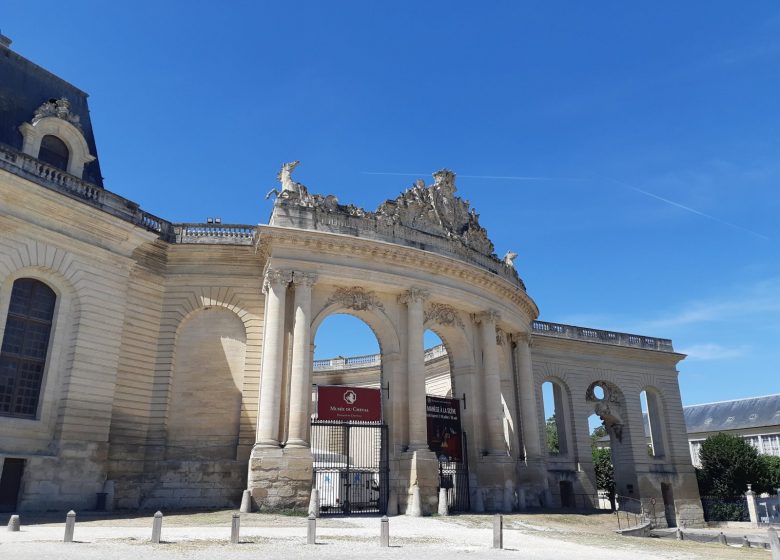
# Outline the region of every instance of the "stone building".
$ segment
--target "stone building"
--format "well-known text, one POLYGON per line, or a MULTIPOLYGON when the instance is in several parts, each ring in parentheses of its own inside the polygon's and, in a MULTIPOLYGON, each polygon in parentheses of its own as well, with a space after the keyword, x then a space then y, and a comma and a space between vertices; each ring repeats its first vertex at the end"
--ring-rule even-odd
MULTIPOLYGON (((104 188, 85 93, 20 56, 4 37, 0 49, 0 463, 0 500, 7 509, 36 510, 95 507, 97 493, 106 492, 110 508, 212 507, 235 506, 247 488, 256 508, 303 508, 308 502, 315 470, 311 445, 312 386, 323 374, 313 370, 312 340, 323 319, 336 312, 354 315, 372 327, 382 349, 377 368, 387 435, 381 443, 387 458, 388 507, 405 513, 418 488, 423 512, 435 509, 440 478, 438 458, 429 450, 426 429, 426 380, 464 399, 462 425, 469 435, 468 476, 471 509, 508 510, 535 506, 596 505, 587 417, 595 412, 603 419, 611 437, 619 493, 641 500, 664 499, 670 520, 700 521, 701 507, 685 434, 676 365, 682 358, 667 340, 537 321, 539 311, 515 269, 511 253, 499 259, 475 212, 456 193, 455 175, 446 169, 433 174, 432 185, 420 181, 373 212, 342 203, 334 196, 314 194, 291 178, 297 161, 283 166, 273 212, 268 225, 175 224, 144 211, 138 204, 104 188), (547 454, 541 385, 552 381, 561 450, 554 456, 547 454), (444 343, 436 371, 426 367, 423 330, 433 329, 444 343), (656 444, 653 457, 645 449, 639 394, 647 392, 656 444)), ((349 383, 349 367, 336 373, 349 383)))

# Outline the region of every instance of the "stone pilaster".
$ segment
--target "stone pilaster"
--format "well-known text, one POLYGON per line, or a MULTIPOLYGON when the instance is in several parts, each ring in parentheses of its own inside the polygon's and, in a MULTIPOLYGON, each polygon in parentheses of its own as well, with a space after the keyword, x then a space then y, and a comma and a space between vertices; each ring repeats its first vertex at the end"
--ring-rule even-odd
POLYGON ((290 406, 287 447, 309 447, 309 433, 311 394, 311 334, 310 330, 311 316, 311 299, 312 287, 316 280, 316 274, 296 271, 293 275, 293 282, 295 287, 294 306, 294 318, 290 397, 290 406))
POLYGON ((518 370, 517 375, 519 389, 521 422, 526 462, 540 462, 542 457, 541 443, 539 437, 539 430, 536 399, 530 348, 530 335, 526 333, 519 333, 514 335, 516 362, 518 370))
POLYGON ((430 294, 425 290, 413 288, 399 295, 399 301, 407 306, 407 364, 408 386, 409 450, 414 451, 419 449, 428 450, 427 437, 425 372, 424 353, 424 303, 430 294))
POLYGON ((487 442, 486 451, 491 455, 506 455, 506 444, 504 438, 503 421, 504 417, 501 390, 501 384, 498 360, 496 325, 499 315, 496 311, 490 310, 472 316, 479 325, 480 340, 483 357, 483 369, 485 384, 485 407, 484 414, 487 430, 487 442))
POLYGON ((264 334, 263 352, 256 446, 265 447, 279 447, 279 438, 280 406, 284 344, 285 310, 286 293, 288 285, 292 279, 292 272, 285 270, 269 270, 266 274, 264 285, 266 296, 266 318, 264 334))

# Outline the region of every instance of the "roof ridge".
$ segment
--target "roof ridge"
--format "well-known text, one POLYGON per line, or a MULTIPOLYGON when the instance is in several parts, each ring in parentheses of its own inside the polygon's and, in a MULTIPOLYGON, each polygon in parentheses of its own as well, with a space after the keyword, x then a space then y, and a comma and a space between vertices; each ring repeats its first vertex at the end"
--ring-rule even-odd
POLYGON ((752 400, 759 399, 763 399, 773 397, 780 397, 780 393, 773 394, 753 397, 749 397, 710 402, 690 405, 686 405, 682 408, 684 409, 702 406, 707 406, 717 404, 723 404, 733 402, 752 400))

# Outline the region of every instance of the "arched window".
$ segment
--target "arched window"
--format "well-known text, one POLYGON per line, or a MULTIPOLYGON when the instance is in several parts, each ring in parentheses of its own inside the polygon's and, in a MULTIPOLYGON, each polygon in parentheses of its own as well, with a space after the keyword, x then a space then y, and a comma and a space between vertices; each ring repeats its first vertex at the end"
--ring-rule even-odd
POLYGON ((56 295, 46 284, 32 278, 23 278, 15 281, 13 285, 8 314, 0 354, 0 415, 29 418, 36 416, 52 324, 56 295))
POLYGON ((46 135, 42 137, 38 159, 67 172, 70 152, 65 144, 59 137, 52 135, 46 135))

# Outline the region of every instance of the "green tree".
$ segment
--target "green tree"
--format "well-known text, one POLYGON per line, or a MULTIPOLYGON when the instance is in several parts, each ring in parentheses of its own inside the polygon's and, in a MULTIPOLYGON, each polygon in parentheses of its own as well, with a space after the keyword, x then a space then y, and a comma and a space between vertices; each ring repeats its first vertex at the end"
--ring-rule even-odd
POLYGON ((612 510, 615 510, 615 492, 614 469, 611 456, 611 450, 608 448, 597 448, 595 446, 592 450, 593 463, 596 477, 596 484, 598 489, 606 491, 612 510))
POLYGON ((702 467, 697 473, 701 494, 729 498, 741 496, 746 490, 748 483, 752 483, 754 491, 760 492, 765 490, 764 486, 766 479, 764 462, 755 449, 740 437, 726 434, 718 433, 707 438, 702 444, 699 457, 702 467))
POLYGON ((547 445, 548 453, 555 455, 559 454, 560 452, 559 440, 557 424, 555 414, 546 419, 546 427, 547 445))
POLYGON ((769 492, 773 492, 780 488, 780 457, 769 455, 761 455, 760 458, 764 465, 764 478, 761 490, 769 492))

